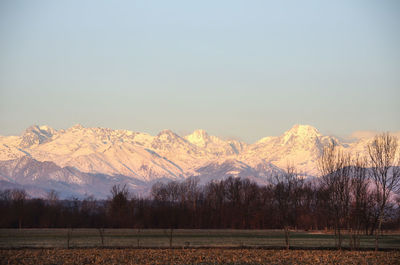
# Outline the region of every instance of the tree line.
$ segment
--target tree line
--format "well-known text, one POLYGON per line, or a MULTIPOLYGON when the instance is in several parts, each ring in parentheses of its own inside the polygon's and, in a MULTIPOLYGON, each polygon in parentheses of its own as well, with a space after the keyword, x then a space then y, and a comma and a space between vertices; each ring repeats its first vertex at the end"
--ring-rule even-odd
POLYGON ((126 186, 116 185, 111 188, 109 198, 105 200, 97 200, 93 197, 81 199, 60 200, 54 191, 48 193, 46 198, 29 198, 24 190, 5 190, 0 193, 0 228, 131 228, 142 229, 149 228, 234 229, 283 229, 285 233, 286 245, 290 247, 290 231, 295 229, 314 230, 327 230, 334 231, 337 248, 342 247, 343 231, 350 236, 353 247, 359 247, 360 234, 375 235, 377 248, 379 235, 383 229, 400 229, 400 200, 393 195, 399 192, 400 176, 396 138, 385 133, 376 137, 368 147, 369 158, 363 158, 359 156, 352 157, 333 144, 324 149, 318 164, 322 176, 313 182, 302 178, 293 166, 288 166, 284 174, 276 175, 270 184, 261 186, 247 179, 230 177, 220 181, 213 181, 201 186, 197 178, 189 178, 182 182, 173 181, 153 184, 149 197, 143 198, 132 195, 126 186))

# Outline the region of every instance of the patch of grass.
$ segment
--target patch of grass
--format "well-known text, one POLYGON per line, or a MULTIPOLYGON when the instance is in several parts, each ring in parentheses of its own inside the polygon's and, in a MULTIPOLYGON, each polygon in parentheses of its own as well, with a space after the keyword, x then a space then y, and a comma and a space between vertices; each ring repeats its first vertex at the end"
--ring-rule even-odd
MULTIPOLYGON (((179 247, 285 247, 285 240, 283 231, 279 230, 205 230, 177 229, 173 231, 172 247, 179 247)), ((67 248, 67 237, 68 229, 0 229, 0 248, 19 248, 23 247, 32 248, 67 248)), ((137 229, 104 229, 104 247, 150 247, 155 248, 160 247, 169 248, 169 229, 141 229, 139 235, 137 229)), ((298 232, 293 231, 290 234, 291 247, 298 248, 334 248, 335 244, 334 237, 331 233, 316 233, 300 231, 298 232)), ((71 233, 70 244, 71 247, 102 247, 101 238, 97 229, 73 229, 71 233)), ((400 234, 391 234, 380 237, 380 248, 400 248, 400 234)), ((361 236, 361 248, 374 248, 374 236, 361 236)), ((348 235, 344 234, 343 239, 343 247, 348 247, 350 241, 348 235)))

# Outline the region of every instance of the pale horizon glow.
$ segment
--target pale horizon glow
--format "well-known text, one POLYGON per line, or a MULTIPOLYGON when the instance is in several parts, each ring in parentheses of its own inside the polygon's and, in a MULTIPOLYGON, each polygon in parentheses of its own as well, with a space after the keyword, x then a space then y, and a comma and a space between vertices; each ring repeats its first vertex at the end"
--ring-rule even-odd
POLYGON ((203 129, 211 135, 236 139, 252 143, 266 136, 278 136, 296 124, 307 124, 315 127, 323 134, 344 137, 367 134, 367 132, 400 131, 400 33, 400 1, 365 0, 324 2, 320 1, 253 1, 203 1, 199 2, 185 1, 51 1, 5 0, 0 2, 0 107, 0 135, 20 135, 30 124, 48 125, 57 129, 65 129, 79 123, 87 127, 101 127, 144 132, 154 135, 166 128, 183 135, 198 129, 203 129))

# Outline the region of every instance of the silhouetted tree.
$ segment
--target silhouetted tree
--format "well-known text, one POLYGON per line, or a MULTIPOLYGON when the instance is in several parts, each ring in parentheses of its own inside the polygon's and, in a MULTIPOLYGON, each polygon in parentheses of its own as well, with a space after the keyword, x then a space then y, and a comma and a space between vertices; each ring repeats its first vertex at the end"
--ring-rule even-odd
POLYGON ((342 243, 341 229, 348 219, 350 203, 350 156, 341 152, 333 143, 324 148, 322 155, 319 161, 319 168, 322 174, 321 181, 327 195, 327 205, 333 216, 334 220, 335 237, 336 241, 336 245, 340 250, 342 243))
POLYGON ((12 206, 15 212, 16 216, 18 220, 18 228, 21 229, 23 224, 23 220, 25 213, 25 202, 27 198, 27 194, 25 190, 17 189, 16 189, 11 191, 12 206))
MULTIPOLYGON (((351 172, 351 195, 352 203, 351 201, 352 232, 351 245, 355 248, 359 248, 360 244, 360 234, 362 227, 363 222, 368 221, 364 218, 368 218, 370 204, 369 203, 371 199, 371 194, 368 190, 369 181, 367 177, 367 164, 365 159, 358 156, 356 156, 352 163, 351 172)), ((367 226, 366 222, 364 225, 367 226)))
POLYGON ((301 190, 303 187, 303 179, 299 178, 298 174, 293 166, 288 166, 285 173, 276 177, 277 178, 277 182, 275 186, 275 199, 277 203, 277 208, 279 215, 281 223, 285 233, 285 237, 286 247, 288 250, 290 247, 290 241, 289 232, 290 226, 294 226, 297 220, 296 220, 301 190))
POLYGON ((111 189, 111 197, 112 195, 110 202, 110 216, 113 223, 115 227, 123 227, 129 221, 128 218, 128 200, 129 192, 126 186, 114 185, 111 189))
POLYGON ((382 230, 382 223, 391 193, 398 191, 400 184, 400 161, 397 152, 398 145, 396 137, 392 136, 388 133, 384 133, 376 136, 372 142, 368 146, 368 150, 371 168, 371 177, 375 185, 375 198, 377 205, 377 213, 378 225, 375 240, 375 249, 378 250, 378 238, 379 234, 382 230))

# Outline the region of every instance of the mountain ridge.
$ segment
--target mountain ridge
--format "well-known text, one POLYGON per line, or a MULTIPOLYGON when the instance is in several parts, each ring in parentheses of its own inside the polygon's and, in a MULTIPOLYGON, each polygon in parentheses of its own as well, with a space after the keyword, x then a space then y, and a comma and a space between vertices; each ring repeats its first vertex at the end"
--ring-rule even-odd
MULTIPOLYGON (((159 180, 183 180, 190 177, 197 177, 201 181, 225 178, 229 176, 249 178, 261 184, 267 183, 272 176, 283 172, 288 164, 292 165, 305 176, 318 176, 317 163, 324 147, 330 143, 334 143, 345 151, 361 153, 365 155, 367 145, 371 138, 363 138, 351 143, 343 142, 334 137, 322 135, 316 128, 309 125, 295 125, 280 136, 264 137, 252 144, 248 144, 237 140, 224 140, 216 136, 210 135, 204 130, 199 129, 189 134, 181 136, 170 130, 163 130, 154 136, 146 133, 97 127, 88 128, 78 124, 64 130, 57 130, 45 125, 40 126, 36 125, 28 127, 21 136, 0 136, 0 161, 3 162, 0 167, 4 181, 19 179, 15 183, 35 185, 34 181, 26 181, 1 168, 5 166, 5 161, 12 161, 26 157, 32 160, 29 166, 39 167, 37 163, 52 163, 61 170, 71 168, 75 170, 70 177, 79 179, 83 176, 104 175, 112 177, 116 175, 115 183, 126 179, 143 183, 152 183, 159 180)), ((42 164, 42 173, 21 174, 24 178, 28 179, 35 176, 39 179, 46 178, 53 181, 49 175, 53 174, 48 164, 42 164)), ((38 180, 37 185, 43 183, 38 180)))

